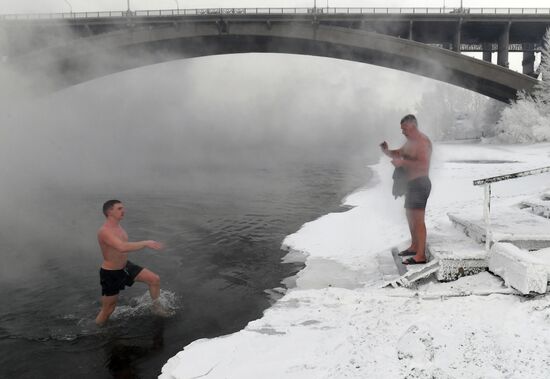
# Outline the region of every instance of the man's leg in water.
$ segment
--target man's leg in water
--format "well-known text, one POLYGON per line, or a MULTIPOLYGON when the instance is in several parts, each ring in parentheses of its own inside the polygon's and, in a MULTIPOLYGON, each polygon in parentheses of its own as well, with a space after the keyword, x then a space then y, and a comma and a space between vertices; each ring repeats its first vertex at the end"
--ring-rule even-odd
POLYGON ((418 246, 417 248, 418 244, 417 237, 415 231, 415 225, 413 215, 413 209, 408 209, 407 207, 406 211, 407 219, 411 236, 411 244, 409 248, 407 249, 408 251, 417 252, 418 246))
POLYGON ((154 301, 158 299, 160 294, 160 278, 157 274, 145 268, 136 276, 135 281, 145 282, 149 286, 149 290, 152 300, 154 301))
POLYGON ((160 278, 157 274, 145 268, 136 276, 135 280, 138 281, 143 282, 148 284, 151 297, 153 301, 152 310, 154 314, 165 317, 171 316, 172 312, 164 307, 161 303, 159 298, 160 294, 160 278))
POLYGON ((410 209, 413 223, 413 227, 417 249, 414 258, 417 262, 421 262, 426 260, 425 252, 426 244, 426 237, 427 235, 425 223, 425 209, 410 209))
POLYGON ((102 296, 102 306, 100 311, 97 316, 95 321, 97 325, 102 326, 108 319, 115 309, 118 297, 118 295, 111 296, 102 296))

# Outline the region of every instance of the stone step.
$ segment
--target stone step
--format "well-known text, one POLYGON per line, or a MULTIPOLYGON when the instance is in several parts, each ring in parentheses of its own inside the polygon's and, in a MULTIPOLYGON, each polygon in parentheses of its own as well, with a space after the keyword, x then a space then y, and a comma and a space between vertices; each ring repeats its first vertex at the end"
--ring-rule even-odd
POLYGON ((451 229, 443 234, 431 233, 428 237, 427 254, 430 259, 435 259, 439 261, 439 269, 436 273, 436 278, 440 281, 452 281, 464 276, 472 275, 487 270, 488 264, 488 253, 485 249, 484 245, 480 244, 469 238, 455 229, 451 229))
POLYGON ((407 270, 404 274, 397 278, 389 282, 385 283, 384 287, 392 285, 391 286, 395 288, 400 286, 408 288, 412 286, 419 280, 427 278, 439 270, 439 261, 436 259, 434 259, 425 264, 417 265, 413 265, 407 268, 407 270))
POLYGON ((526 200, 522 201, 519 205, 520 209, 528 210, 534 214, 547 218, 550 218, 550 201, 541 200, 537 199, 530 200, 526 200))
POLYGON ((547 284, 550 277, 550 249, 546 249, 533 252, 521 249, 510 243, 495 243, 491 249, 491 253, 489 257, 489 270, 504 279, 505 284, 519 291, 524 294, 528 294, 532 292, 541 293, 546 293, 547 289, 547 284))
MULTIPOLYGON (((491 222, 492 240, 496 242, 510 242, 520 248, 530 250, 535 250, 550 247, 550 220, 516 208, 508 208, 506 209, 492 210, 491 215, 491 222)), ((447 214, 449 218, 457 228, 478 243, 484 243, 486 239, 486 232, 483 217, 481 210, 466 210, 447 214)))
POLYGON ((391 249, 391 253, 395 266, 398 270, 399 276, 402 276, 406 274, 408 270, 407 271, 407 266, 402 263, 403 259, 408 258, 406 257, 402 257, 398 256, 399 251, 405 249, 404 245, 402 248, 395 247, 391 249))
POLYGON ((403 257, 396 256, 400 248, 391 249, 395 264, 400 276, 387 281, 386 285, 410 287, 419 280, 424 279, 434 274, 437 280, 442 281, 454 281, 461 277, 475 274, 487 270, 488 264, 488 254, 483 245, 477 243, 455 229, 450 228, 443 233, 432 232, 428 236, 428 242, 426 252, 426 256, 428 263, 424 265, 405 265, 401 264, 403 257))

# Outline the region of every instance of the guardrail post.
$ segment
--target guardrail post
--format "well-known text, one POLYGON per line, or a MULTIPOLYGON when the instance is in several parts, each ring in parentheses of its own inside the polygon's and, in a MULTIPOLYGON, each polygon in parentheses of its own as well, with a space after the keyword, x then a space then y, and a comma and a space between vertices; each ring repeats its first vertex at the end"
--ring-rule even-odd
POLYGON ((485 183, 484 186, 484 212, 485 232, 486 236, 485 237, 486 241, 485 242, 485 247, 486 251, 489 251, 492 238, 491 232, 490 209, 491 187, 491 183, 485 183))

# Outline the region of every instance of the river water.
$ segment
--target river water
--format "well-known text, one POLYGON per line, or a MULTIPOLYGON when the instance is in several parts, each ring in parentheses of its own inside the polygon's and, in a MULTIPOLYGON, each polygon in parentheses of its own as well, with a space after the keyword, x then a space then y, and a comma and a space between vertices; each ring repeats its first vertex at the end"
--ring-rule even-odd
MULTIPOLYGON (((247 186, 237 189, 222 185, 198 192, 182 187, 180 192, 153 196, 129 192, 121 196, 128 211, 124 224, 132 240, 154 238, 165 242, 168 248, 161 252, 144 251, 131 254, 131 259, 161 275, 164 302, 176 311, 175 316, 165 319, 150 315, 146 287, 139 283, 120 293, 120 307, 106 328, 97 330, 92 321, 99 308, 98 266, 101 258, 92 237, 80 246, 63 244, 63 234, 54 230, 44 242, 24 243, 3 240, 3 249, 9 249, 7 263, 20 255, 31 253, 42 257, 31 278, 22 273, 23 280, 14 279, 0 289, 0 377, 23 378, 155 378, 164 363, 185 345, 199 338, 212 337, 237 331, 261 315, 274 298, 269 290, 281 286, 281 280, 296 273, 301 264, 282 264, 281 259, 285 253, 279 249, 283 238, 298 229, 300 225, 329 211, 336 211, 343 196, 367 181, 368 172, 364 165, 339 165, 343 162, 297 162, 275 169, 256 169, 243 173, 235 173, 247 186)), ((97 217, 85 216, 98 214, 104 197, 50 194, 42 196, 42 203, 63 205, 61 210, 37 206, 43 214, 49 212, 65 233, 94 235, 97 217)))
POLYGON ((167 64, 102 78, 58 93, 27 106, 3 113, 0 122, 2 137, 1 161, 0 174, 3 179, 0 198, 0 378, 156 378, 165 362, 193 340, 233 333, 261 315, 284 289, 283 280, 303 268, 301 263, 282 263, 281 243, 286 235, 296 232, 304 223, 340 208, 341 199, 370 180, 368 165, 377 159, 380 127, 392 117, 397 120, 404 112, 362 108, 369 90, 351 91, 358 75, 335 77, 330 70, 342 66, 318 67, 310 61, 274 62, 269 59, 245 67, 250 57, 167 64), (131 260, 161 275, 162 301, 176 312, 172 318, 161 318, 151 315, 146 287, 140 282, 120 293, 119 306, 106 327, 99 329, 92 323, 100 307, 99 267, 101 263, 95 232, 104 220, 100 205, 110 197, 122 200, 127 210, 123 225, 132 240, 157 239, 168 247, 160 252, 145 250, 129 254, 131 260), (353 103, 356 92, 363 96, 353 103))

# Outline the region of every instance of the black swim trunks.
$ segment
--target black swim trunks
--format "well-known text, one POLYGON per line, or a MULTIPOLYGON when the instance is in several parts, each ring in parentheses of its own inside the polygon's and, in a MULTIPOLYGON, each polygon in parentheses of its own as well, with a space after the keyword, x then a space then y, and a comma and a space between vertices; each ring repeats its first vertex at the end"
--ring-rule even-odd
POLYGON ((102 296, 111 296, 116 295, 127 286, 132 286, 136 277, 143 269, 141 266, 135 264, 130 261, 127 261, 126 265, 123 269, 117 270, 107 270, 100 267, 100 282, 102 289, 102 296))
POLYGON ((413 179, 407 183, 407 189, 404 207, 408 209, 425 209, 426 207, 427 201, 431 191, 431 182, 428 176, 413 179))

